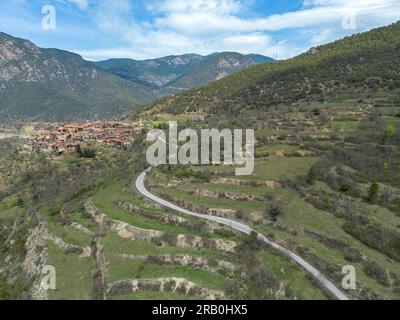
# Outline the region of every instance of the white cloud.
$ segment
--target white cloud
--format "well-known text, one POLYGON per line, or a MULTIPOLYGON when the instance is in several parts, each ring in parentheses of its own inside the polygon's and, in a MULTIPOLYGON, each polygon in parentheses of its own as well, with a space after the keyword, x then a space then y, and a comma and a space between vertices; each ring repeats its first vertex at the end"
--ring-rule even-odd
POLYGON ((165 0, 163 1, 158 1, 153 4, 148 5, 148 7, 151 11, 165 13, 173 13, 204 12, 220 14, 229 14, 238 13, 243 6, 241 2, 236 0, 194 0, 190 1, 182 0, 165 0))
POLYGON ((249 45, 258 45, 260 44, 265 45, 270 43, 271 42, 271 38, 267 35, 262 33, 254 33, 250 34, 240 35, 235 35, 229 36, 223 39, 224 43, 230 45, 228 44, 235 45, 240 45, 244 44, 249 45))
MULTIPOLYGON (((111 39, 116 38, 120 39, 118 49, 100 49, 79 51, 87 58, 128 57, 139 59, 192 52, 206 54, 218 51, 236 51, 244 53, 260 53, 270 55, 277 53, 280 58, 287 58, 297 54, 311 46, 323 44, 353 33, 368 30, 374 27, 385 25, 398 20, 400 9, 400 0, 304 0, 302 8, 297 11, 267 16, 263 18, 244 18, 241 13, 247 9, 251 1, 227 0, 158 0, 146 6, 153 19, 144 23, 132 20, 132 3, 128 0, 97 0, 96 5, 90 10, 94 23, 111 39), (275 40, 275 32, 291 29, 294 34, 305 31, 310 34, 303 44, 275 40), (345 30, 342 26, 342 20, 350 14, 356 14, 356 30, 345 30)), ((88 1, 84 0, 68 0, 73 1, 88 1)))
POLYGON ((331 19, 312 26, 310 41, 310 45, 318 45, 325 44, 357 32, 367 31, 375 27, 386 25, 398 21, 400 9, 400 2, 397 0, 354 0, 350 1, 342 0, 304 0, 304 7, 312 7, 312 9, 305 11, 313 11, 318 10, 323 15, 327 17, 330 11, 340 14, 335 20, 334 15, 331 19), (350 25, 355 28, 345 28, 350 25))
MULTIPOLYGON (((385 21, 389 20, 392 22, 399 18, 400 6, 399 1, 393 0, 305 0, 303 10, 276 15, 271 16, 259 19, 244 19, 237 16, 234 11, 214 9, 216 10, 195 10, 191 7, 180 7, 180 10, 167 10, 171 6, 159 7, 160 11, 164 8, 164 16, 157 19, 157 27, 170 28, 178 32, 196 35, 206 35, 224 32, 245 32, 268 31, 277 31, 287 29, 311 27, 325 25, 328 23, 341 23, 342 19, 349 13, 353 12, 357 12, 358 18, 367 22, 372 17, 385 21)), ((226 9, 226 4, 221 6, 226 9)))
POLYGON ((88 5, 88 0, 68 0, 68 2, 76 4, 79 8, 83 10, 88 8, 89 4, 88 5))

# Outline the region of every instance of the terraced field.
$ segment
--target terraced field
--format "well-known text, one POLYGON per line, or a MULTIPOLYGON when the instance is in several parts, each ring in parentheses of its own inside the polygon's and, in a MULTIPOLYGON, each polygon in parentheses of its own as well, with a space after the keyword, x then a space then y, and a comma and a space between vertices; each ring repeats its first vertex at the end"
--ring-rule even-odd
MULTIPOLYGON (((147 164, 139 163, 146 145, 138 144, 139 148, 123 153, 99 148, 96 159, 82 159, 74 156, 50 159, 24 153, 18 158, 18 150, 10 152, 3 158, 24 175, 8 176, 6 170, 2 170, 8 186, 17 182, 21 188, 6 194, 0 205, 2 249, 15 260, 3 259, 11 274, 18 264, 17 275, 27 287, 19 289, 21 295, 29 289, 35 299, 333 299, 308 274, 296 264, 258 241, 217 224, 180 215, 142 198, 136 191, 135 180, 147 164), (46 292, 40 289, 43 267, 49 264, 57 269, 57 288, 46 292)), ((267 114, 247 115, 246 124, 257 129, 256 162, 254 175, 237 177, 232 166, 160 166, 147 177, 146 185, 152 193, 189 210, 228 218, 245 223, 275 242, 297 254, 320 271, 340 289, 343 278, 342 267, 348 265, 355 266, 357 273, 357 290, 344 291, 351 299, 400 299, 400 273, 399 238, 400 226, 400 185, 399 181, 400 150, 391 134, 391 126, 395 126, 400 107, 385 104, 379 116, 369 106, 373 101, 348 103, 325 104, 321 103, 270 110, 267 114)), ((183 125, 212 127, 216 123, 226 123, 226 118, 216 116, 194 125, 189 116, 179 118, 183 125)), ((163 115, 160 125, 177 117, 163 115)))
POLYGON ((49 229, 75 245, 91 246, 91 257, 78 257, 72 253, 58 250, 51 244, 49 248, 49 261, 53 263, 61 276, 58 282, 60 286, 51 298, 75 299, 96 298, 116 299, 126 297, 135 298, 162 296, 171 293, 171 298, 196 297, 224 298, 225 278, 235 271, 238 258, 234 250, 240 237, 233 235, 218 237, 214 232, 216 226, 206 226, 182 218, 154 207, 149 203, 143 201, 133 194, 123 193, 125 183, 121 181, 101 191, 85 203, 86 211, 74 222, 75 230, 71 227, 63 228, 53 224, 49 224, 49 229), (133 288, 126 284, 130 281, 138 281, 137 287, 133 288), (170 219, 171 223, 163 223, 158 218, 170 219), (89 279, 89 284, 84 286, 80 282, 89 279), (65 279, 76 279, 76 283, 63 280, 65 279))
MULTIPOLYGON (((328 297, 297 265, 265 247, 249 248, 255 245, 242 235, 214 223, 209 223, 188 217, 184 217, 159 207, 137 195, 130 187, 130 181, 120 180, 99 191, 85 201, 84 206, 66 214, 63 223, 50 217, 42 221, 36 234, 46 245, 46 263, 55 266, 57 273, 57 289, 44 293, 38 290, 36 297, 51 299, 221 299, 251 297, 251 290, 254 299, 262 294, 249 287, 257 285, 257 279, 248 280, 246 273, 259 272, 263 284, 263 297, 270 299, 324 299, 328 297)), ((34 244, 41 243, 35 238, 34 244)))
MULTIPOLYGON (((232 293, 228 290, 230 283, 240 277, 244 256, 236 250, 245 240, 242 236, 213 223, 206 224, 195 219, 185 218, 153 205, 132 192, 127 181, 117 181, 113 184, 101 190, 85 201, 84 206, 66 214, 62 213, 63 221, 47 216, 32 233, 32 239, 28 243, 47 247, 43 260, 55 267, 57 272, 57 289, 45 293, 38 289, 36 293, 36 298, 61 299, 153 299, 157 298, 180 299, 228 299, 232 293)), ((275 297, 279 284, 271 280, 270 285, 271 298, 275 297)), ((285 297, 283 286, 279 294, 285 297)), ((16 213, 9 211, 14 218, 16 213)), ((32 246, 32 253, 36 250, 32 246)), ((2 218, 7 218, 5 213, 2 218)))
MULTIPOLYGON (((260 129, 257 133, 256 166, 252 176, 236 177, 232 166, 195 166, 179 169, 160 167, 149 176, 146 183, 151 192, 182 207, 202 213, 222 216, 251 225, 257 230, 301 256, 316 267, 340 288, 343 275, 342 268, 347 265, 355 266, 357 273, 357 289, 345 292, 353 299, 400 299, 400 260, 388 251, 380 249, 349 229, 351 218, 358 215, 378 227, 398 235, 400 226, 400 214, 383 201, 373 203, 366 201, 371 183, 375 181, 367 176, 350 179, 348 172, 357 172, 349 165, 338 162, 330 164, 324 175, 317 171, 331 150, 357 148, 359 143, 354 137, 361 137, 367 133, 365 127, 371 125, 369 104, 357 104, 353 107, 348 103, 335 105, 315 104, 290 110, 286 114, 270 112, 263 122, 255 122, 260 129), (351 180, 351 191, 346 189, 346 182, 336 188, 331 178, 351 180), (186 170, 186 174, 182 176, 182 170, 186 170)), ((301 298, 312 298, 316 288, 310 289, 310 280, 301 277, 296 281, 290 281, 293 277, 290 272, 300 272, 280 261, 280 257, 261 251, 259 255, 271 273, 277 278, 290 285, 291 289, 301 298)), ((390 190, 390 196, 393 202, 400 194, 399 186, 395 183, 380 181, 381 191, 390 190)), ((398 113, 399 107, 385 107, 386 115, 382 116, 387 125, 398 123, 398 119, 387 115, 398 113)), ((392 158, 392 166, 398 166, 400 157, 392 158)))

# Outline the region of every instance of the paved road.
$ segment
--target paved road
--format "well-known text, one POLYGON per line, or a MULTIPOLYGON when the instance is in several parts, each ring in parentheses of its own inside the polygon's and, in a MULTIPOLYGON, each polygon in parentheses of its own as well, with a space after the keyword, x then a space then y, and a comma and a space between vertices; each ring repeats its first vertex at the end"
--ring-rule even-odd
MULTIPOLYGON (((149 199, 163 206, 183 214, 194 217, 219 223, 239 231, 248 235, 250 235, 254 230, 247 225, 228 219, 214 216, 195 213, 179 207, 150 193, 146 188, 144 184, 145 178, 148 172, 153 168, 149 168, 138 177, 136 181, 136 187, 140 194, 149 199)), ((257 233, 259 240, 272 247, 284 255, 287 256, 298 264, 319 281, 323 287, 339 300, 349 300, 347 296, 344 294, 332 283, 328 279, 312 266, 300 257, 292 252, 273 242, 261 234, 257 233)))

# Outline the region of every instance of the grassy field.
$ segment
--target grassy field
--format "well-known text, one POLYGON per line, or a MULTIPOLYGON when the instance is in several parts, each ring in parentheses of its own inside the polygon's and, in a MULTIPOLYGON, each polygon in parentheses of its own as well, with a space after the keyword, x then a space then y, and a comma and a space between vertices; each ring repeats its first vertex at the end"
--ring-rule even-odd
MULTIPOLYGON (((236 177, 236 179, 251 181, 269 181, 289 179, 297 176, 304 175, 309 170, 312 165, 318 161, 318 158, 314 157, 279 157, 271 156, 266 159, 256 160, 254 173, 249 176, 236 177)), ((231 166, 195 167, 194 170, 209 170, 212 172, 234 175, 235 168, 231 166)))
POLYGON ((107 255, 119 254, 140 255, 152 255, 175 254, 190 254, 190 255, 206 257, 210 258, 214 258, 218 257, 219 253, 215 251, 209 250, 194 250, 182 248, 171 246, 159 246, 153 243, 146 241, 138 239, 132 240, 127 239, 123 239, 113 232, 110 232, 104 237, 103 244, 107 255))
MULTIPOLYGON (((383 99, 374 101, 354 99, 345 102, 307 103, 286 107, 285 112, 275 109, 267 111, 264 115, 252 115, 242 123, 237 119, 237 125, 257 128, 255 171, 251 176, 237 177, 233 166, 199 166, 161 167, 152 171, 146 182, 149 190, 173 202, 205 212, 209 209, 232 209, 225 212, 234 219, 246 224, 302 257, 319 270, 340 288, 343 266, 352 265, 356 268, 358 291, 347 293, 353 298, 400 299, 400 293, 395 290, 400 278, 400 261, 391 251, 400 229, 400 213, 396 206, 400 193, 397 171, 400 164, 399 147, 385 144, 383 137, 378 134, 388 126, 398 126, 400 121, 394 114, 399 111, 383 99), (382 117, 370 114, 370 104, 380 104, 382 117), (353 228, 369 226, 373 230, 359 235, 351 232, 353 228), (379 189, 373 200, 370 195, 378 171, 379 189), (371 239, 380 242, 378 247, 370 243, 371 239), (177 170, 189 173, 182 177, 177 170), (386 172, 379 175, 380 168, 386 172), (254 196, 254 200, 243 200, 254 196), (189 169, 203 173, 193 173, 189 169), (236 196, 241 200, 231 200, 236 196)), ((108 287, 120 280, 151 279, 174 277, 184 278, 205 289, 226 291, 227 297, 270 298, 269 291, 286 291, 286 298, 311 300, 332 299, 301 267, 287 258, 243 235, 232 233, 228 227, 216 227, 192 217, 184 217, 185 223, 166 222, 167 218, 182 216, 142 198, 135 189, 135 179, 142 169, 137 167, 136 151, 117 152, 109 148, 99 148, 96 159, 80 159, 73 155, 50 159, 54 176, 42 174, 43 181, 10 196, 6 194, 0 203, 0 219, 5 227, 0 230, 6 234, 18 216, 22 218, 29 208, 34 209, 46 221, 49 232, 70 245, 94 249, 90 257, 82 258, 76 253, 67 254, 52 242, 48 243, 49 264, 55 266, 57 271, 57 290, 50 292, 50 299, 91 299, 98 290, 99 265, 105 268, 105 282, 108 287), (98 225, 85 211, 83 203, 91 197, 95 205, 108 219, 123 222, 140 229, 160 231, 165 235, 151 239, 123 239, 105 223, 98 225), (209 248, 215 239, 234 241, 238 245, 236 251, 229 253, 212 249, 182 248, 174 245, 177 235, 200 236, 209 248), (147 256, 185 255, 200 258, 211 265, 185 266, 183 260, 174 264, 147 262, 147 256), (54 203, 35 205, 34 199, 40 199, 41 194, 36 189, 44 193, 45 199, 57 199, 54 203), (117 205, 120 201, 131 204, 140 210, 132 212, 117 205), (220 270, 217 263, 228 262, 233 266, 233 271, 220 270), (79 224, 91 232, 79 231, 71 225, 71 221, 79 224), (100 168, 102 163, 106 168, 95 175, 85 175, 100 168), (72 189, 69 193, 63 193, 59 186, 72 189), (85 176, 85 184, 73 184, 85 176), (52 194, 44 192, 46 188, 58 190, 52 194)), ((107 298, 112 299, 192 299, 179 293, 150 292, 144 291, 107 298)), ((25 167, 31 170, 26 177, 26 185, 42 160, 38 157, 34 166, 30 166, 28 157, 18 162, 11 153, 8 159, 18 171, 25 167)), ((163 114, 154 119, 153 125, 162 125, 173 120, 187 123, 200 116, 194 114, 178 116, 163 114)), ((232 119, 216 116, 193 125, 197 127, 203 124, 218 125, 229 124, 232 119)), ((7 183, 16 183, 15 177, 10 177, 7 183)))
POLYGON ((262 261, 265 265, 268 270, 279 278, 285 286, 292 290, 296 298, 300 300, 323 300, 327 299, 326 293, 321 289, 316 288, 310 281, 305 272, 302 270, 295 264, 289 260, 285 261, 282 257, 274 253, 267 251, 263 251, 260 255, 262 261))
MULTIPOLYGON (((139 203, 140 199, 130 195, 126 195, 121 192, 125 184, 124 182, 119 182, 99 192, 94 198, 95 203, 98 208, 106 214, 108 218, 115 220, 122 221, 140 228, 152 230, 157 230, 177 234, 184 234, 189 233, 193 235, 202 235, 200 234, 181 227, 165 224, 165 223, 135 215, 128 211, 120 208, 114 203, 117 201, 127 201, 132 204, 139 203)), ((165 210, 159 210, 165 213, 165 210)))
POLYGON ((108 255, 109 267, 108 282, 113 283, 119 280, 141 278, 146 279, 148 278, 152 279, 170 277, 184 278, 206 288, 218 290, 222 290, 224 288, 225 276, 221 274, 208 272, 201 270, 196 270, 190 267, 160 265, 146 262, 139 260, 130 260, 119 257, 115 255, 108 255))
MULTIPOLYGON (((165 194, 184 201, 187 205, 192 204, 199 207, 240 210, 246 214, 257 212, 263 212, 277 203, 285 203, 284 211, 276 223, 270 222, 254 226, 258 231, 288 244, 294 244, 306 249, 312 257, 319 259, 328 266, 335 277, 340 276, 342 267, 349 264, 354 265, 357 271, 357 280, 360 288, 367 288, 379 296, 389 299, 400 299, 400 294, 388 286, 384 285, 368 272, 364 263, 358 262, 350 262, 346 254, 334 241, 342 241, 350 248, 359 252, 364 259, 377 263, 389 273, 400 276, 400 262, 388 258, 384 253, 374 249, 347 233, 343 227, 347 220, 327 211, 317 208, 308 201, 306 196, 289 187, 281 188, 270 188, 257 186, 251 182, 275 181, 279 182, 307 176, 314 164, 320 161, 322 157, 292 157, 287 155, 298 150, 307 150, 306 141, 300 138, 296 144, 287 144, 286 137, 297 134, 287 128, 283 130, 269 129, 257 131, 259 140, 272 135, 283 136, 281 140, 272 144, 259 146, 255 152, 261 156, 256 161, 254 174, 247 177, 236 177, 232 166, 192 166, 191 169, 196 171, 211 172, 214 178, 221 177, 247 181, 249 185, 216 184, 191 178, 182 181, 174 188, 165 187, 172 177, 155 171, 149 181, 158 194, 165 194), (261 200, 251 201, 234 201, 224 197, 216 198, 208 196, 200 196, 193 194, 197 190, 207 190, 220 193, 231 193, 241 195, 258 196, 261 200), (330 239, 324 242, 313 236, 313 233, 330 239), (284 151, 286 155, 278 157, 271 155, 278 151, 284 151)), ((327 141, 312 140, 325 148, 331 148, 338 144, 344 144, 347 138, 365 136, 365 130, 360 129, 361 121, 369 121, 363 108, 369 108, 367 103, 359 105, 358 101, 349 101, 345 103, 313 104, 306 107, 317 114, 324 114, 328 120, 326 124, 318 123, 318 115, 313 120, 317 130, 308 125, 301 132, 301 136, 327 137, 327 141), (349 109, 349 104, 355 106, 349 109)), ((400 225, 399 215, 380 205, 368 203, 362 198, 352 197, 334 190, 325 182, 317 181, 314 186, 308 187, 315 194, 342 198, 353 206, 373 223, 397 232, 400 225)), ((318 299, 326 297, 322 291, 318 291, 305 274, 300 276, 296 266, 291 265, 280 257, 268 252, 262 252, 262 260, 275 275, 290 287, 293 292, 301 299, 318 299)), ((296 128, 296 124, 310 118, 301 113, 294 112, 275 120, 273 115, 269 121, 273 123, 286 122, 296 128)), ((398 118, 386 118, 384 124, 397 126, 400 122, 398 118)), ((365 188, 369 188, 368 183, 365 188)))
POLYGON ((59 224, 49 223, 48 226, 50 232, 64 240, 66 242, 72 245, 78 245, 76 246, 86 247, 90 246, 91 242, 91 236, 88 235, 82 232, 76 230, 69 226, 63 226, 59 224))
POLYGON ((66 254, 56 247, 53 243, 49 242, 48 244, 49 254, 49 265, 55 266, 56 272, 56 283, 57 289, 54 291, 50 291, 50 299, 55 300, 87 300, 91 299, 91 295, 93 283, 94 261, 90 258, 80 258, 74 255, 66 254))
MULTIPOLYGON (((204 184, 197 184, 198 188, 221 192, 233 192, 254 195, 273 194, 275 198, 288 204, 284 214, 277 225, 287 228, 291 232, 284 232, 270 224, 264 226, 259 229, 263 233, 277 237, 286 241, 289 240, 308 248, 319 257, 333 265, 338 266, 337 273, 341 273, 341 267, 349 264, 339 249, 333 249, 304 234, 304 230, 318 233, 331 238, 344 240, 368 257, 383 264, 388 270, 397 273, 399 269, 399 263, 388 260, 385 256, 361 243, 343 231, 342 226, 344 221, 327 212, 315 208, 310 204, 301 199, 295 191, 284 189, 267 189, 263 190, 259 187, 204 184)), ((179 198, 188 203, 213 208, 222 208, 241 209, 249 213, 269 207, 268 200, 261 202, 242 203, 226 199, 216 199, 195 196, 184 192, 196 188, 196 184, 192 182, 179 187, 179 189, 166 189, 158 188, 159 192, 164 192, 179 198)), ((291 288, 299 298, 310 299, 318 299, 322 296, 308 280, 297 276, 298 282, 292 281, 289 275, 285 283, 291 283, 291 288)), ((399 294, 392 292, 364 274, 363 265, 356 264, 358 281, 373 289, 377 293, 392 299, 400 298, 399 294)), ((388 225, 399 222, 397 217, 383 208, 374 208, 370 213, 381 221, 387 220, 388 225)), ((282 280, 286 274, 280 275, 275 256, 275 261, 266 259, 262 260, 276 272, 282 280)), ((281 261, 281 266, 287 265, 281 261)))
MULTIPOLYGON (((221 258, 221 253, 214 250, 201 250, 180 248, 168 245, 161 246, 149 241, 138 239, 133 240, 123 239, 113 232, 110 231, 103 237, 102 242, 104 249, 104 253, 107 260, 107 282, 111 284, 121 280, 140 278, 146 278, 153 279, 171 277, 177 277, 186 279, 195 283, 203 288, 223 290, 226 278, 225 275, 194 269, 190 266, 154 264, 145 262, 139 259, 134 260, 121 257, 122 254, 145 256, 152 255, 172 255, 183 254, 202 257, 216 261, 221 258)), ((148 230, 156 230, 178 235, 178 234, 197 235, 204 237, 214 238, 218 238, 218 235, 210 232, 201 233, 181 227, 165 223, 136 214, 120 208, 116 205, 116 201, 125 201, 137 206, 149 212, 154 212, 160 214, 173 214, 167 210, 148 207, 137 195, 120 192, 129 184, 124 181, 118 181, 103 190, 100 190, 93 198, 96 205, 108 218, 128 223, 131 225, 148 230)), ((136 297, 148 297, 150 293, 144 292, 134 294, 125 296, 126 299, 133 299, 136 297)), ((235 255, 231 255, 229 260, 236 261, 235 255)), ((159 296, 163 298, 166 294, 160 292, 159 296)), ((171 298, 182 296, 172 294, 171 298)))
POLYGON ((3 211, 0 210, 0 220, 3 220, 7 222, 11 222, 15 220, 15 218, 19 216, 25 212, 26 211, 22 208, 18 207, 14 207, 3 211))

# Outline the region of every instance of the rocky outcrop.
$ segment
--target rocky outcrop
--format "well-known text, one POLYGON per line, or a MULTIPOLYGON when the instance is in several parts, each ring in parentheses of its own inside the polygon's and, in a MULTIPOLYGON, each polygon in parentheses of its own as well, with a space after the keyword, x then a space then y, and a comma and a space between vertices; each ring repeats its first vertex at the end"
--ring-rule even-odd
POLYGON ((27 274, 28 278, 33 279, 33 284, 31 288, 31 295, 34 300, 47 300, 47 291, 42 286, 42 277, 41 277, 43 268, 47 265, 48 257, 47 241, 46 236, 48 233, 47 225, 41 221, 38 226, 32 230, 25 243, 26 253, 25 259, 22 265, 22 270, 27 274))
POLYGON ((223 292, 214 290, 206 289, 199 286, 192 282, 182 278, 161 278, 157 279, 137 279, 120 281, 110 286, 108 290, 108 296, 114 296, 125 295, 136 292, 141 292, 145 291, 150 292, 174 292, 183 294, 189 297, 199 297, 206 300, 219 300, 224 299, 225 296, 223 292))

